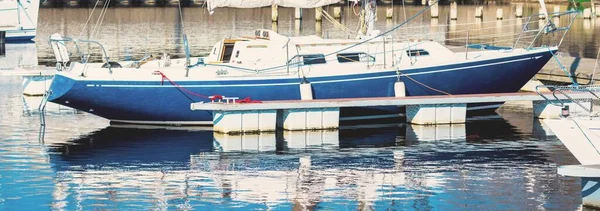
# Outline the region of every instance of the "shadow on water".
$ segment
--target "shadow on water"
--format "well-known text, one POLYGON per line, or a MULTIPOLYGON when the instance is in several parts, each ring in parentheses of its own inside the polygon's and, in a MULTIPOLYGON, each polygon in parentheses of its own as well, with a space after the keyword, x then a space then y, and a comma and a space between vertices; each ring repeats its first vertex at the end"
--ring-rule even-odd
POLYGON ((143 166, 149 168, 165 167, 174 168, 180 168, 184 167, 189 163, 190 155, 197 154, 203 152, 209 152, 213 150, 212 136, 212 132, 208 131, 171 130, 159 129, 145 129, 108 127, 65 143, 50 146, 52 151, 56 153, 57 162, 63 163, 57 166, 59 170, 67 169, 71 166, 89 166, 93 168, 133 166, 143 166))
POLYGON ((214 133, 205 128, 192 130, 188 128, 178 129, 108 127, 91 133, 68 142, 49 146, 56 167, 60 170, 68 169, 73 166, 91 168, 117 167, 184 169, 189 167, 191 157, 202 155, 216 156, 220 159, 234 159, 243 160, 258 157, 271 160, 288 159, 306 155, 325 157, 340 157, 341 152, 345 158, 328 162, 332 166, 350 162, 351 157, 363 159, 353 163, 364 165, 369 165, 363 160, 370 156, 393 156, 392 151, 403 151, 405 156, 410 156, 414 162, 447 162, 453 160, 468 160, 475 163, 491 163, 499 161, 516 160, 520 162, 546 163, 543 149, 517 147, 511 147, 517 142, 531 138, 543 140, 547 134, 538 123, 537 132, 530 125, 536 121, 531 119, 511 124, 499 116, 493 116, 486 119, 473 120, 466 124, 427 126, 396 124, 357 126, 347 126, 338 131, 284 131, 275 133, 240 135, 229 135, 214 133))

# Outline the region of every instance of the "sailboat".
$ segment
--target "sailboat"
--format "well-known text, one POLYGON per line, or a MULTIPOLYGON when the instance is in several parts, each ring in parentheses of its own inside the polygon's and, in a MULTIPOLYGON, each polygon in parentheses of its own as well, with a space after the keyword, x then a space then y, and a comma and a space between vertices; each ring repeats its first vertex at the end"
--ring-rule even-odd
MULTIPOLYGON (((326 39, 316 36, 287 37, 271 30, 259 29, 251 36, 223 39, 214 45, 207 57, 190 58, 185 35, 186 57, 182 61, 165 63, 158 65, 149 63, 126 68, 115 62, 106 60, 103 65, 89 65, 84 61, 70 61, 68 52, 64 48, 66 39, 54 38, 51 42, 57 58, 58 70, 48 92, 48 101, 74 108, 108 119, 113 123, 172 125, 199 125, 212 124, 212 112, 192 112, 189 104, 193 102, 210 102, 223 96, 244 98, 248 102, 255 100, 301 100, 301 86, 309 83, 313 99, 383 97, 396 96, 394 83, 404 82, 406 96, 516 92, 544 66, 558 50, 558 46, 495 47, 491 46, 479 46, 480 50, 465 52, 453 52, 446 46, 431 40, 404 40, 387 35, 403 25, 401 24, 383 33, 371 29, 357 39, 326 39)), ((341 117, 350 116, 354 119, 383 118, 397 116, 399 110, 396 106, 342 110, 341 117)), ((522 33, 533 33, 536 37, 552 31, 559 31, 555 27, 550 30, 551 23, 534 30, 525 27, 522 33)), ((469 105, 469 109, 474 110, 488 107, 490 105, 469 105)), ((408 20, 418 17, 419 13, 408 20)), ((313 7, 319 4, 308 4, 313 7)))
POLYGON ((9 0, 7 1, 0 1, 0 22, 0 27, 8 29, 6 32, 6 42, 28 42, 36 36, 36 32, 38 17, 40 2, 39 0, 9 0))

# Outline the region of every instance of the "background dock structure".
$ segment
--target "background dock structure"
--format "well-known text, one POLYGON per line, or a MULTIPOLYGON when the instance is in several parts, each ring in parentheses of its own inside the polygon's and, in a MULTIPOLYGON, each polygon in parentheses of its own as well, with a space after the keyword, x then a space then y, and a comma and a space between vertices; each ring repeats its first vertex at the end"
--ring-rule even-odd
MULTIPOLYGON (((213 130, 220 133, 233 134, 273 132, 280 128, 287 130, 327 130, 339 128, 340 117, 339 112, 341 108, 358 107, 397 106, 406 106, 406 121, 411 124, 424 125, 447 124, 463 124, 466 120, 466 104, 471 103, 501 103, 511 101, 533 101, 533 113, 536 118, 558 118, 564 114, 563 107, 557 106, 555 100, 561 101, 568 106, 569 113, 576 113, 581 112, 581 108, 568 101, 569 97, 559 95, 555 96, 550 92, 541 94, 535 93, 507 93, 425 96, 361 98, 277 101, 268 101, 260 103, 230 103, 216 102, 206 103, 202 102, 192 103, 190 109, 196 111, 213 111, 213 130)), ((572 95, 570 99, 590 98, 586 95, 572 95)))

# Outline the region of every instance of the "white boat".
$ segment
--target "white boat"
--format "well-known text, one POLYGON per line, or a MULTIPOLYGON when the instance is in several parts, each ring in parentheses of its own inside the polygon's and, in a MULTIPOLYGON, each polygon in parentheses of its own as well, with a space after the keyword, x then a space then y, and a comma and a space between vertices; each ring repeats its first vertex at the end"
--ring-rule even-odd
POLYGON ((599 102, 600 87, 592 86, 574 86, 572 87, 551 87, 554 93, 554 96, 563 95, 570 100, 549 99, 552 105, 562 109, 562 117, 553 119, 544 119, 543 122, 552 132, 566 147, 570 151, 580 164, 560 166, 557 171, 559 175, 581 178, 581 182, 582 204, 585 206, 600 207, 600 193, 598 184, 600 184, 600 117, 595 109, 599 102), (586 98, 576 98, 572 95, 581 95, 586 94, 586 98), (580 111, 574 114, 572 110, 580 111))
MULTIPOLYGON (((229 96, 260 100, 284 100, 301 99, 301 87, 309 83, 310 99, 317 99, 462 94, 516 92, 532 78, 557 52, 559 46, 519 47, 501 47, 478 45, 479 51, 453 52, 446 46, 431 40, 403 40, 372 30, 360 39, 325 39, 315 36, 287 37, 270 30, 258 29, 253 36, 222 40, 214 45, 208 56, 203 58, 187 58, 160 64, 150 63, 128 68, 106 59, 103 65, 68 60, 68 53, 63 46, 68 39, 53 39, 52 44, 58 63, 58 71, 50 88, 49 101, 81 110, 106 118, 116 123, 187 125, 212 124, 212 114, 208 112, 192 112, 189 108, 191 102, 208 102, 218 96, 229 96), (397 82, 403 83, 406 92, 398 93, 395 88, 397 82)), ((398 112, 397 107, 363 108, 342 110, 341 116, 389 117, 398 112)), ((541 33, 556 30, 551 24, 542 25, 535 29, 525 28, 518 38, 530 36, 535 41, 541 33)), ((469 105, 469 109, 490 108, 490 105, 469 105)), ((568 26, 557 30, 567 30, 568 26)))
POLYGON ((6 42, 28 42, 36 36, 36 32, 40 2, 39 0, 4 0, 0 2, 0 25, 1 28, 6 28, 6 42))

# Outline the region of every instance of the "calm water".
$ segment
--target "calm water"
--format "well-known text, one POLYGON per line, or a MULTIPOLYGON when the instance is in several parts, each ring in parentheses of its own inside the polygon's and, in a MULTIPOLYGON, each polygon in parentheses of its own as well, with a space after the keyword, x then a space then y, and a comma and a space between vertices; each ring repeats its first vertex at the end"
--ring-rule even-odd
MULTIPOLYGON (((576 210, 581 203, 579 179, 556 175, 557 166, 578 163, 561 143, 530 115, 511 113, 468 120, 467 125, 427 127, 399 125, 378 125, 367 127, 347 127, 339 131, 279 133, 256 136, 230 136, 216 135, 204 128, 129 128, 111 127, 106 120, 54 105, 49 105, 45 128, 40 128, 40 118, 36 110, 41 99, 21 96, 21 76, 0 76, 0 206, 0 210, 174 210, 207 209, 214 210, 238 208, 255 209, 372 210, 576 210)), ((120 8, 109 10, 102 29, 95 37, 105 43, 112 56, 123 59, 140 57, 143 52, 164 52, 178 54, 182 52, 179 37, 182 28, 177 22, 177 10, 173 8, 120 8)), ((270 9, 242 10, 220 9, 211 17, 201 8, 184 8, 184 19, 193 54, 201 54, 222 37, 250 34, 256 28, 271 28, 270 9)), ((46 36, 56 32, 77 38, 91 9, 44 9, 40 9, 39 35, 35 43, 7 45, 7 56, 0 59, 0 69, 11 69, 18 65, 27 66, 51 62, 46 36)), ((596 20, 588 21, 578 19, 561 50, 568 53, 594 57, 598 46, 596 20)), ((346 37, 327 22, 320 26, 314 24, 312 11, 306 11, 301 31, 296 30, 291 10, 283 9, 277 29, 281 34, 320 35, 326 37, 346 37)), ((435 27, 448 36, 455 36, 445 31, 460 31, 462 21, 472 21, 471 13, 461 13, 456 27, 435 27)), ((484 24, 498 25, 493 19, 495 7, 485 12, 484 24)), ((403 19, 397 18, 391 21, 377 21, 378 28, 390 28, 403 19)), ((351 14, 341 20, 345 25, 355 27, 356 17, 351 14)), ((419 19, 420 23, 432 24, 427 16, 419 19)), ((416 13, 419 7, 408 7, 408 13, 416 13)), ((440 17, 445 17, 448 8, 442 7, 440 17)), ((439 26, 447 22, 445 18, 440 18, 439 26)), ((83 33, 83 38, 92 34, 89 30, 83 33)), ((529 7, 525 14, 538 10, 529 7)), ((516 19, 501 23, 505 26, 516 19)), ((505 14, 513 11, 506 7, 505 14)))
POLYGON ((22 97, 20 88, 21 76, 1 76, 0 81, 0 201, 0 210, 148 210, 176 210, 205 209, 216 210, 236 208, 255 209, 380 210, 576 210, 581 203, 579 179, 559 176, 556 172, 557 166, 578 163, 561 143, 529 115, 510 113, 471 120, 465 125, 428 127, 410 126, 376 125, 369 128, 347 128, 339 131, 309 132, 292 132, 250 136, 231 136, 215 135, 204 128, 129 128, 109 127, 106 120, 53 105, 48 108, 46 128, 39 127, 39 116, 35 110, 40 99, 22 97))

